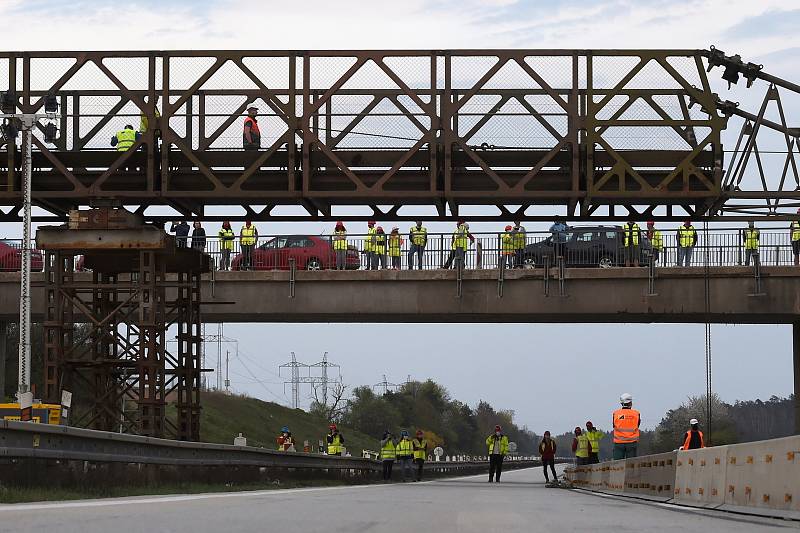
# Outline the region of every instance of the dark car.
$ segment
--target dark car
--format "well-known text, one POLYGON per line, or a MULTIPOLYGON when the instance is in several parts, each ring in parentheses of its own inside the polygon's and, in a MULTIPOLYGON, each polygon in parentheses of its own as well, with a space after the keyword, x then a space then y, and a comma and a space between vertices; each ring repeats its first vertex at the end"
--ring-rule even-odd
MULTIPOLYGON (((0 240, 0 271, 20 271, 22 263, 22 250, 21 241, 15 240, 0 240)), ((43 271, 43 259, 40 250, 31 250, 31 271, 43 271)))
MULTIPOLYGON (((565 266, 572 267, 589 267, 594 266, 606 268, 625 264, 624 243, 623 230, 621 226, 592 226, 590 227, 570 227, 564 234, 565 242, 563 242, 565 262, 565 266)), ((541 267, 547 261, 551 266, 555 266, 555 249, 552 236, 526 246, 524 259, 526 267, 541 267)), ((639 265, 649 265, 651 253, 651 245, 646 235, 646 231, 642 230, 639 248, 639 265)))
MULTIPOLYGON (((252 270, 288 270, 290 266, 290 259, 294 259, 296 268, 310 270, 331 269, 335 268, 335 254, 330 237, 320 236, 297 235, 275 237, 260 245, 252 253, 252 270)), ((346 269, 358 269, 360 265, 360 258, 356 246, 349 245, 347 250, 346 263, 346 269)), ((237 254, 232 261, 232 270, 240 270, 242 263, 242 254, 237 254)))

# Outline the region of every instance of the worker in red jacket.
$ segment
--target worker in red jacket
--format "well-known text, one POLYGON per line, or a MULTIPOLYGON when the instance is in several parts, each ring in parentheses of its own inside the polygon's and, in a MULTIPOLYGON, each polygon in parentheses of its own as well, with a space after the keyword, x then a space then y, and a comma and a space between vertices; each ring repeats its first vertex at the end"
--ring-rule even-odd
POLYGON ((557 448, 555 440, 551 438, 550 431, 545 431, 543 438, 539 446, 539 453, 541 460, 546 483, 549 483, 548 465, 552 473, 554 482, 558 479, 554 466, 554 461, 557 448))

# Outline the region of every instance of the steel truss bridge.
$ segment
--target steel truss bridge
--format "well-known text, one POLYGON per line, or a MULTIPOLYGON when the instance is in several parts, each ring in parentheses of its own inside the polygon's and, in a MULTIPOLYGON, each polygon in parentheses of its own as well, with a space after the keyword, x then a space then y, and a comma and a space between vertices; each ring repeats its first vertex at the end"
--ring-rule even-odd
MULTIPOLYGON (((60 105, 55 131, 45 135, 47 120, 40 121, 34 140, 33 203, 44 210, 34 220, 64 220, 71 207, 124 204, 153 221, 175 218, 152 206, 169 206, 183 216, 209 220, 308 220, 355 219, 408 220, 420 215, 403 208, 416 204, 430 208, 428 219, 451 220, 466 212, 465 206, 492 206, 470 220, 550 219, 534 206, 556 206, 571 219, 620 220, 633 216, 665 220, 734 220, 757 216, 787 220, 800 204, 798 129, 789 127, 781 97, 800 95, 800 87, 714 49, 703 50, 214 51, 82 52, 0 52, 0 83, 6 112, 39 113, 48 95, 55 95, 60 105), (723 79, 735 82, 740 75, 764 95, 761 107, 748 112, 714 93, 706 70, 724 68, 723 79), (242 117, 252 101, 261 107, 262 151, 242 151, 242 117), (137 126, 142 113, 151 126, 130 151, 118 152, 109 146, 110 138, 127 123, 137 126), (777 139, 780 162, 769 168, 757 138, 768 133, 777 139), (723 147, 722 136, 730 128, 731 146, 723 147), (360 206, 356 217, 343 206, 360 206)), ((0 147, 0 168, 5 182, 0 191, 0 221, 21 220, 21 156, 8 123, 0 147)))

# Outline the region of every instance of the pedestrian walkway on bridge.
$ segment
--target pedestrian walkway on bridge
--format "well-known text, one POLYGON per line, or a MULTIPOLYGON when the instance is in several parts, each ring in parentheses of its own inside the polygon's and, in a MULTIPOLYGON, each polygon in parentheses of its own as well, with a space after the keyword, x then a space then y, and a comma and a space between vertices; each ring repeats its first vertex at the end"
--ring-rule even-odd
POLYGON ((546 488, 538 468, 506 473, 501 483, 487 483, 484 475, 407 485, 374 485, 198 495, 130 498, 76 502, 0 506, 0 532, 25 532, 58 531, 62 533, 91 533, 112 531, 139 532, 165 531, 197 533, 279 531, 302 533, 358 532, 475 533, 555 533, 573 531, 598 533, 627 531, 646 532, 656 531, 751 533, 799 529, 800 524, 768 519, 759 519, 724 513, 693 510, 672 506, 597 496, 580 491, 546 488))

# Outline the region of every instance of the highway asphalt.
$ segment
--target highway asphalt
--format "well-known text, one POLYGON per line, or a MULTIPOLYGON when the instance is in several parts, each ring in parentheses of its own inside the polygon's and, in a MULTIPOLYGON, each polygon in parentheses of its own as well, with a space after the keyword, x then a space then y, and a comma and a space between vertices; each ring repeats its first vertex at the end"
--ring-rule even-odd
POLYGON ((500 484, 489 484, 482 476, 403 484, 336 487, 197 495, 145 497, 49 503, 0 505, 0 532, 115 533, 207 532, 288 533, 474 533, 548 533, 571 532, 594 533, 655 532, 708 533, 715 532, 746 533, 800 529, 799 523, 764 519, 749 519, 730 514, 702 511, 673 510, 662 504, 642 503, 567 490, 545 488, 539 468, 505 473, 500 484))

